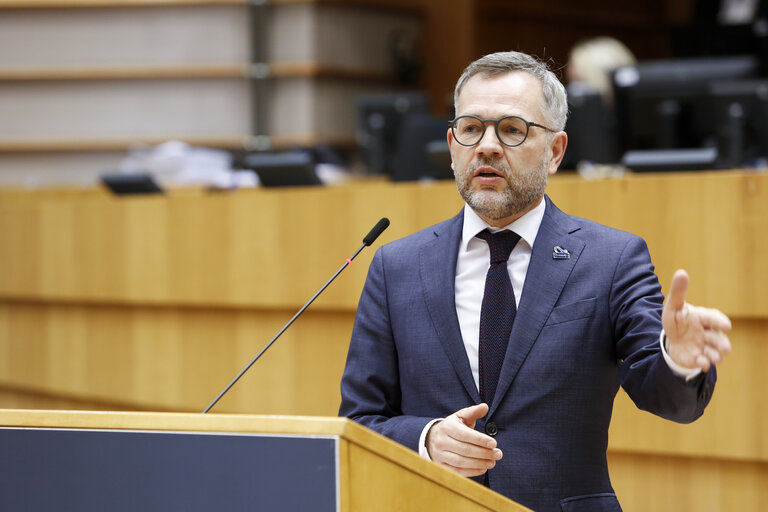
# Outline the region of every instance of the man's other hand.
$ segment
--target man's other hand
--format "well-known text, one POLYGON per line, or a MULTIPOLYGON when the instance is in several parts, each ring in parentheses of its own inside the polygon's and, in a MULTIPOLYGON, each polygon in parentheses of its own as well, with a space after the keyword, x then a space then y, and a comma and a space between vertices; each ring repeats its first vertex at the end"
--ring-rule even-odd
POLYGON ((731 323, 728 317, 718 310, 694 306, 685 302, 689 282, 689 278, 685 270, 677 270, 673 278, 662 315, 662 323, 668 342, 668 355, 678 364, 686 368, 699 368, 705 372, 709 370, 710 366, 719 364, 731 350, 731 344, 726 333, 731 330, 731 323))
POLYGON ((502 458, 502 451, 498 449, 495 439, 474 429, 476 421, 488 414, 488 405, 484 403, 462 409, 431 426, 426 438, 426 446, 432 461, 451 469, 463 476, 476 476, 484 474, 487 470, 493 468, 498 460, 502 458))

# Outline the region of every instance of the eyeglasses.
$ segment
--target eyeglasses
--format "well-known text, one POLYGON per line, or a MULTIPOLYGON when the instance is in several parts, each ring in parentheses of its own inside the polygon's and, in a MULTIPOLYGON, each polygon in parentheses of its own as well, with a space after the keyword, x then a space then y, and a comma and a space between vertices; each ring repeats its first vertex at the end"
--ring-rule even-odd
POLYGON ((531 125, 552 132, 558 131, 537 123, 528 121, 518 116, 507 116, 496 119, 484 119, 471 115, 460 116, 449 122, 455 141, 464 146, 472 146, 480 142, 485 133, 487 123, 494 123, 496 135, 500 142, 506 146, 513 147, 521 145, 527 138, 531 125))

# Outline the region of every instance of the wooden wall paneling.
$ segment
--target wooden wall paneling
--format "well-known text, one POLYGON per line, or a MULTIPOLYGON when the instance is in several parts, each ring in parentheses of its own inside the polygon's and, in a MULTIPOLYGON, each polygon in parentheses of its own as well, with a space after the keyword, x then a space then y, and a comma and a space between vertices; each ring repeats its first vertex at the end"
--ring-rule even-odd
MULTIPOLYGON (((19 399, 3 406, 18 406, 24 390, 36 397, 95 404, 129 404, 133 407, 152 410, 201 411, 266 344, 296 312, 287 310, 257 311, 208 308, 157 308, 85 305, 43 305, 27 303, 4 303, 0 309, 0 351, 2 361, 0 383, 7 393, 19 389, 19 399)), ((264 355, 216 407, 217 412, 244 412, 272 414, 336 415, 340 401, 339 384, 351 331, 353 314, 308 311, 264 355)))
POLYGON ((715 512, 735 510, 748 511, 764 510, 768 505, 768 489, 765 485, 768 474, 768 464, 761 462, 693 457, 660 456, 651 454, 616 451, 609 451, 608 456, 611 480, 625 512, 692 510, 707 512, 715 512))
MULTIPOLYGON (((33 208, 21 203, 0 208, 0 217, 9 230, 9 254, 35 254, 33 258, 18 258, 0 271, 0 292, 70 300, 161 301, 184 304, 259 305, 294 306, 304 302, 309 288, 298 284, 320 282, 333 269, 329 255, 307 250, 327 240, 342 262, 380 216, 389 216, 394 222, 381 241, 405 235, 459 212, 461 202, 451 182, 426 187, 416 184, 391 185, 380 184, 285 191, 253 190, 221 195, 117 199, 107 195, 78 200, 70 198, 43 200, 33 208), (287 265, 294 278, 283 284, 275 265, 287 265), (288 228, 275 229, 274 218, 283 220, 288 228), (15 229, 17 218, 24 226, 38 229, 15 229), (249 251, 253 251, 253 265, 248 265, 249 251)), ((762 315, 768 306, 759 284, 768 280, 768 271, 754 257, 766 250, 763 236, 768 206, 764 175, 749 173, 711 173, 694 176, 638 176, 619 181, 588 182, 567 176, 551 180, 548 193, 563 209, 645 237, 665 288, 675 268, 688 268, 692 278, 690 301, 719 307, 736 316, 762 315)), ((355 308, 364 275, 356 270, 371 259, 370 249, 328 295, 342 308, 355 308)))
POLYGON ((0 199, 0 230, 3 234, 3 241, 0 245, 0 259, 3 263, 3 277, 0 281, 0 289, 4 293, 15 293, 19 295, 29 294, 38 289, 40 276, 37 270, 42 256, 37 250, 36 240, 40 232, 40 222, 37 205, 20 198, 29 196, 26 194, 19 194, 17 199, 6 197, 0 199), (9 202, 15 203, 12 207, 9 202))
POLYGON ((749 172, 739 173, 710 172, 694 174, 632 176, 627 180, 591 183, 568 177, 552 181, 548 190, 554 201, 566 211, 642 236, 647 242, 663 288, 667 288, 676 268, 688 269, 692 282, 689 295, 689 301, 723 309, 734 316, 762 316, 768 309, 768 300, 758 283, 768 282, 768 271, 756 261, 753 255, 768 249, 763 234, 768 227, 768 210, 766 182, 763 175, 749 172))
POLYGON ((124 403, 112 400, 106 401, 85 400, 77 398, 64 396, 59 393, 33 392, 28 389, 2 385, 0 389, 0 403, 4 408, 11 409, 65 410, 90 410, 133 411, 142 409, 134 404, 124 403))
MULTIPOLYGON (((115 199, 106 195, 41 196, 40 200, 0 201, 0 222, 6 241, 1 250, 6 263, 0 271, 0 291, 6 303, 21 306, 19 319, 11 315, 12 341, 23 334, 33 339, 52 337, 39 329, 53 322, 63 348, 49 356, 55 361, 60 354, 84 355, 83 348, 70 338, 111 338, 109 327, 116 324, 117 347, 134 339, 132 316, 115 311, 159 308, 165 326, 150 338, 184 339, 172 331, 178 315, 186 325, 210 309, 277 316, 287 320, 360 244, 361 238, 381 216, 388 215, 393 223, 376 245, 398 238, 458 212, 460 203, 453 183, 428 186, 371 184, 318 190, 270 191, 245 191, 232 195, 115 199), (47 308, 62 306, 47 324, 32 313, 37 302, 47 308), (102 312, 93 326, 82 315, 91 308, 102 312), (107 316, 104 304, 115 310, 107 316), (179 313, 167 309, 182 307, 179 313)), ((741 270, 759 247, 753 247, 766 223, 763 175, 714 173, 697 176, 634 177, 619 181, 585 182, 569 177, 553 180, 548 190, 562 208, 646 236, 665 288, 674 268, 687 267, 692 277, 690 301, 720 307, 734 317, 736 341, 742 334, 738 326, 745 325, 753 340, 760 339, 767 306, 759 291, 765 279, 758 265, 748 274, 741 270), (735 234, 725 245, 706 230, 707 225, 735 234), (736 209, 708 207, 722 203, 743 206, 736 209), (719 288, 708 283, 723 279, 719 288), (676 206, 674 198, 688 198, 676 206), (703 244, 705 250, 690 250, 703 244)), ((375 246, 364 252, 312 307, 316 312, 340 312, 349 326, 375 246)), ((18 360, 24 375, 10 373, 26 385, 48 379, 35 364, 40 354, 11 344, 11 360, 18 360)), ((53 371, 55 383, 67 381, 84 363, 70 363, 53 371)), ((69 385, 86 394, 90 387, 74 378, 69 385)), ((122 400, 133 396, 121 388, 122 400)), ((129 361, 134 351, 120 352, 129 361)), ((269 332, 259 332, 261 339, 269 340, 269 332)), ((98 345, 94 354, 112 345, 98 345)), ((721 386, 727 386, 727 373, 723 374, 721 386)), ((222 337, 231 338, 234 334, 224 330, 222 337)), ((194 390, 194 381, 183 386, 194 390)), ((172 345, 160 353, 172 353, 172 345)), ((139 353, 152 353, 146 346, 139 353)), ((229 323, 218 319, 212 325, 229 323)))
MULTIPOLYGON (((389 188, 385 185, 363 186, 358 193, 354 188, 303 189, 287 192, 263 190, 242 191, 233 196, 114 198, 105 195, 86 199, 55 199, 30 209, 20 206, 0 209, 0 218, 13 224, 18 216, 40 224, 37 231, 13 230, 9 232, 9 246, 24 247, 23 253, 40 255, 39 266, 32 265, 33 259, 15 258, 17 271, 0 280, 0 290, 18 296, 34 295, 68 300, 163 301, 175 303, 260 304, 280 307, 300 305, 359 245, 363 237, 381 216, 389 216, 394 224, 381 238, 386 241, 429 225, 436 214, 454 215, 461 205, 453 185, 442 185, 420 191, 409 186, 389 188), (275 269, 290 269, 292 278, 286 280, 275 269), (332 252, 321 253, 312 249, 327 244, 332 252), (80 282, 101 284, 92 288, 80 286, 80 282), (102 236, 95 236, 96 225, 102 225, 102 236), (28 281, 17 282, 22 275, 30 276, 28 281), (80 253, 93 264, 85 265, 80 253), (76 219, 91 219, 79 224, 76 219), (419 216, 407 217, 409 211, 419 216)), ((329 293, 344 308, 354 308, 367 263, 373 255, 369 248, 329 293)))
POLYGON ((734 350, 718 368, 718 380, 712 401, 701 418, 689 425, 676 424, 638 410, 623 391, 618 395, 615 405, 610 437, 610 448, 625 452, 636 452, 750 460, 758 460, 768 463, 768 399, 759 384, 762 372, 761 363, 767 355, 768 318, 755 319, 733 318, 734 329, 730 336, 734 350))

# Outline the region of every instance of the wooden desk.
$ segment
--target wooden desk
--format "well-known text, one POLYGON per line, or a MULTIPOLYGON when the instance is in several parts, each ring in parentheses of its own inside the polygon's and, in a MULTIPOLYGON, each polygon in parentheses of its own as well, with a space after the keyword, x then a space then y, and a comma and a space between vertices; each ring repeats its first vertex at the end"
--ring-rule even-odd
POLYGON ((0 410, 0 446, 3 450, 0 467, 5 476, 0 482, 3 505, 10 504, 13 510, 194 510, 311 510, 404 512, 440 509, 465 512, 496 511, 522 512, 530 510, 480 485, 423 459, 414 452, 347 419, 318 417, 20 410, 0 410))

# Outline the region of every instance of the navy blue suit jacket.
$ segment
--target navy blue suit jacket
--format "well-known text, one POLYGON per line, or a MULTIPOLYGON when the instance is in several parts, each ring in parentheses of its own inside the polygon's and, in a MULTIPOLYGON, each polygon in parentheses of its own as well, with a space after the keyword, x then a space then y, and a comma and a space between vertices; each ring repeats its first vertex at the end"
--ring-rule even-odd
MULTIPOLYGON (((504 456, 488 474, 489 487, 537 511, 621 510, 609 480, 606 456, 608 433, 614 398, 620 384, 639 408, 678 422, 689 422, 701 416, 716 383, 714 369, 688 382, 672 374, 659 349, 663 297, 645 242, 636 236, 562 213, 547 197, 545 214, 533 248, 530 263, 495 397, 487 416, 475 425, 482 432, 491 420, 499 429, 495 437, 504 456), (570 259, 553 259, 555 245, 569 250, 570 259)), ((415 450, 425 423, 480 402, 460 332, 454 297, 454 278, 464 215, 460 215, 380 248, 374 256, 358 308, 346 366, 341 383, 342 401, 339 413, 415 450)))

